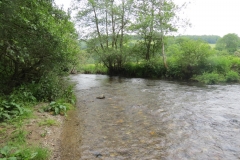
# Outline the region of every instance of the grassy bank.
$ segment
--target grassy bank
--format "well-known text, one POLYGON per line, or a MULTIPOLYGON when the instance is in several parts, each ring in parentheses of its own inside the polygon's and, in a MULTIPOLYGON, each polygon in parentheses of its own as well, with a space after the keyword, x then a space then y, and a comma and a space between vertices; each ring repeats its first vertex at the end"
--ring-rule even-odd
MULTIPOLYGON (((147 61, 143 61, 136 63, 126 63, 121 69, 117 71, 117 75, 128 77, 151 78, 159 78, 181 80, 188 80, 197 81, 201 83, 207 84, 230 83, 238 83, 240 79, 239 72, 240 74, 240 58, 236 56, 228 56, 214 55, 208 57, 203 60, 194 62, 194 64, 192 59, 180 58, 171 56, 167 60, 168 68, 166 69, 161 58, 161 57, 147 61)), ((101 73, 108 74, 107 68, 102 67, 104 66, 99 67, 93 64, 88 64, 83 67, 82 73, 90 73, 92 74, 101 73)))
POLYGON ((81 66, 82 67, 78 69, 79 74, 80 73, 89 74, 107 74, 108 72, 107 68, 104 66, 100 64, 85 64, 81 66))
POLYGON ((9 94, 1 94, 0 99, 0 159, 7 160, 47 160, 52 156, 55 145, 60 136, 61 125, 68 110, 72 109, 75 104, 75 97, 73 91, 73 86, 63 79, 50 76, 49 79, 45 79, 37 84, 33 84, 23 85, 15 89, 9 94))

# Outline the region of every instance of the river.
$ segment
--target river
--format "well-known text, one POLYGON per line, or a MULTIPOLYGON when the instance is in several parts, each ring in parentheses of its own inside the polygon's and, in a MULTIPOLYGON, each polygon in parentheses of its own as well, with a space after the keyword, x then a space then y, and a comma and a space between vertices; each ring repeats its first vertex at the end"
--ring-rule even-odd
POLYGON ((77 133, 69 136, 79 136, 79 142, 75 146, 76 153, 71 154, 69 159, 88 160, 96 159, 113 160, 186 160, 192 159, 201 160, 231 160, 240 159, 240 85, 210 85, 202 86, 193 83, 135 78, 129 78, 111 77, 104 75, 90 75, 81 74, 71 76, 72 81, 76 82, 76 92, 78 101, 77 114, 80 122, 75 127, 82 128, 77 133), (96 99, 96 97, 103 94, 105 95, 105 99, 96 99))

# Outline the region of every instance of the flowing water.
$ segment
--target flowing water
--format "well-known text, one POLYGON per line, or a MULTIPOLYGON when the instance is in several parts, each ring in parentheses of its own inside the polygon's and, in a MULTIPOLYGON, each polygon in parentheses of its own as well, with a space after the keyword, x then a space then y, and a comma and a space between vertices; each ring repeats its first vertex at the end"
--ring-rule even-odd
POLYGON ((178 82, 159 80, 153 80, 137 78, 126 78, 112 77, 101 75, 87 75, 82 74, 72 76, 71 79, 77 83, 76 88, 79 112, 78 115, 81 119, 80 126, 82 131, 77 135, 81 136, 81 141, 77 146, 81 156, 73 159, 86 160, 98 159, 111 160, 173 160, 190 159, 205 160, 209 159, 214 160, 231 160, 240 159, 240 85, 220 85, 202 86, 182 82, 178 82), (96 97, 103 94, 105 95, 105 99, 96 99, 96 97))

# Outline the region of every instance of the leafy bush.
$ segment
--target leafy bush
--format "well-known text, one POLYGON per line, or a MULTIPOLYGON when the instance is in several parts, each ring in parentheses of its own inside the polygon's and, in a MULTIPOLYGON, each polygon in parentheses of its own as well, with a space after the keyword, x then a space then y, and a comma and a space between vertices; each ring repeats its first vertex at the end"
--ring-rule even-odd
POLYGON ((38 82, 45 73, 46 72, 52 71, 58 74, 61 74, 63 68, 69 67, 78 63, 77 59, 79 59, 80 49, 77 38, 78 38, 74 25, 70 20, 70 15, 55 6, 52 1, 46 0, 43 1, 35 0, 13 1, 1 0, 0 5, 1 14, 0 19, 0 28, 5 31, 0 33, 0 51, 1 55, 0 62, 0 73, 1 79, 0 83, 1 91, 8 94, 16 87, 34 81, 38 82))
POLYGON ((84 65, 80 68, 81 72, 81 73, 90 74, 107 74, 107 72, 108 72, 106 67, 100 64, 86 64, 84 65))
POLYGON ((181 65, 180 65, 178 60, 174 57, 171 57, 167 59, 168 67, 167 72, 167 76, 168 78, 172 78, 183 79, 184 75, 182 71, 182 69, 181 65))
POLYGON ((9 100, 15 102, 27 104, 25 103, 32 103, 36 102, 37 99, 35 97, 30 89, 27 85, 23 85, 13 91, 9 97, 9 100))
POLYGON ((5 146, 4 147, 0 149, 0 159, 3 160, 17 160, 17 153, 18 155, 20 151, 18 149, 17 151, 15 147, 5 146))
POLYGON ((212 72, 213 73, 204 73, 201 75, 194 76, 192 79, 193 79, 206 84, 216 84, 220 82, 224 82, 225 80, 224 81, 224 76, 220 74, 212 72))
POLYGON ((0 121, 2 121, 8 119, 13 119, 15 117, 22 115, 24 113, 25 109, 21 107, 21 105, 14 102, 8 102, 5 100, 3 100, 0 104, 0 121))
POLYGON ((29 86, 29 87, 32 92, 34 96, 39 101, 45 101, 51 102, 49 101, 54 101, 60 98, 64 99, 68 102, 73 103, 75 103, 75 97, 73 91, 73 85, 69 83, 66 79, 57 75, 53 73, 50 73, 41 78, 41 79, 38 83, 34 83, 29 86))
POLYGON ((165 68, 163 63, 161 59, 156 57, 154 58, 156 59, 152 59, 148 61, 144 61, 140 63, 128 63, 124 65, 122 74, 126 76, 144 77, 150 77, 152 78, 161 77, 165 76, 166 72, 166 68, 165 68))
POLYGON ((49 159, 50 153, 48 149, 47 148, 37 147, 33 147, 29 148, 25 148, 21 150, 20 151, 18 155, 17 155, 19 159, 30 160, 45 160, 49 159))
POLYGON ((239 74, 237 72, 233 71, 229 71, 228 73, 227 71, 226 77, 226 81, 229 82, 238 82, 239 80, 239 74))
POLYGON ((211 56, 213 57, 209 57, 207 61, 207 65, 208 64, 205 70, 205 71, 212 72, 216 72, 222 74, 224 74, 230 70, 231 66, 231 59, 230 61, 229 57, 225 56, 211 56))
POLYGON ((4 147, 0 149, 0 159, 3 160, 47 160, 49 158, 50 154, 49 150, 45 148, 39 147, 24 148, 20 149, 16 147, 8 146, 4 146, 4 147))
POLYGON ((59 115, 57 114, 66 115, 67 110, 71 109, 72 105, 71 104, 58 102, 52 101, 49 105, 44 108, 44 111, 49 112, 50 112, 54 115, 59 115))

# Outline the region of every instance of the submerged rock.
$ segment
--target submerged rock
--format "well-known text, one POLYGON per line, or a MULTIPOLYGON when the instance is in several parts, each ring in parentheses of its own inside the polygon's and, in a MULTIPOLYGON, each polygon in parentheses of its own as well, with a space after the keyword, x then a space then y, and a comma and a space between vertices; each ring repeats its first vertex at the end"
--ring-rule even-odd
POLYGON ((100 99, 105 99, 105 96, 103 94, 97 97, 95 98, 100 99))

